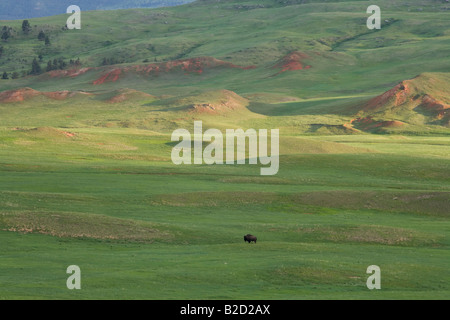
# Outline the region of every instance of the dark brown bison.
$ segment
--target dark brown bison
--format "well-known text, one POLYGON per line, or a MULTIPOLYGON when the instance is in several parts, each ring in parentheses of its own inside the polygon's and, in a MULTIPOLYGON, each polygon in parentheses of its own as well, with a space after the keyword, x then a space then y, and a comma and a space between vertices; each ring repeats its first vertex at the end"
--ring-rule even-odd
POLYGON ((257 240, 257 237, 250 234, 246 234, 248 235, 244 235, 244 241, 250 243, 253 241, 255 244, 257 240))

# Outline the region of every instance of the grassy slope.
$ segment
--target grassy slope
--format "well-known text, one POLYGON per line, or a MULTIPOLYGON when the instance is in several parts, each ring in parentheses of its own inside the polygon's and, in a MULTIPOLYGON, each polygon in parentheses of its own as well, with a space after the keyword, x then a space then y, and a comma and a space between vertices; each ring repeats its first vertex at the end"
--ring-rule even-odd
MULTIPOLYGON (((448 210, 448 150, 448 141, 439 139, 421 141, 411 137, 403 143, 394 137, 381 141, 364 137, 346 143, 352 145, 372 143, 378 148, 396 147, 376 154, 318 154, 282 156, 279 175, 267 179, 260 176, 258 168, 253 166, 175 167, 170 162, 153 159, 170 151, 155 137, 143 135, 147 132, 122 129, 117 133, 105 130, 102 144, 98 138, 89 146, 85 140, 89 131, 75 143, 54 138, 51 144, 37 141, 31 146, 16 137, 2 142, 5 152, 1 157, 2 192, 1 227, 22 232, 0 231, 2 246, 1 296, 5 298, 128 298, 171 299, 246 298, 252 291, 254 299, 362 298, 444 298, 448 296, 448 210), (79 264, 83 273, 83 289, 75 294, 65 289, 65 268, 71 264, 79 264), (376 263, 382 267, 382 291, 371 293, 365 287, 365 267, 376 263), (260 240, 257 245, 245 245, 241 237, 248 232, 256 233, 260 240), (419 154, 410 144, 431 150, 428 156, 419 154), (58 238, 62 231, 73 237, 80 237, 80 227, 86 238, 58 238), (149 237, 144 230, 156 230, 162 237, 149 237), (61 227, 63 217, 77 221, 61 227), (139 147, 138 153, 123 145, 139 147), (432 157, 432 150, 444 152, 432 157), (120 239, 110 239, 111 233, 120 239)), ((346 137, 335 136, 329 139, 340 141, 346 137)))
MULTIPOLYGON (((130 77, 102 86, 90 85, 103 71, 92 71, 73 79, 26 78, 1 82, 2 89, 27 86, 44 91, 68 89, 95 91, 99 96, 78 96, 70 100, 58 101, 39 96, 30 101, 0 105, 0 235, 1 241, 0 298, 225 299, 281 299, 347 298, 382 299, 446 299, 449 295, 448 247, 449 143, 445 127, 442 135, 424 136, 349 134, 340 126, 351 118, 346 112, 337 112, 392 88, 398 82, 423 72, 448 71, 448 31, 446 15, 435 2, 419 11, 408 12, 401 2, 383 2, 387 17, 401 20, 373 34, 364 30, 367 2, 319 3, 249 10, 233 8, 238 2, 211 3, 204 1, 184 7, 159 10, 131 10, 107 13, 86 13, 86 27, 77 33, 58 33, 52 44, 75 49, 85 63, 94 66, 105 53, 137 52, 128 62, 132 65, 146 58, 170 59, 185 53, 185 57, 209 55, 244 66, 257 63, 258 68, 251 70, 213 70, 200 76, 174 74, 154 80, 130 77), (193 119, 202 119, 209 127, 281 128, 280 171, 275 177, 260 177, 259 166, 174 166, 170 161, 170 132, 180 126, 192 130, 193 119), (190 104, 222 101, 221 89, 233 90, 251 100, 248 110, 211 116, 187 112, 190 104), (271 67, 291 49, 310 52, 312 68, 271 77, 275 72, 271 67), (116 94, 111 91, 127 86, 155 95, 112 104, 105 101, 116 94), (67 265, 78 264, 82 271, 82 290, 75 292, 65 289, 67 265), (366 289, 366 267, 375 263, 382 269, 382 290, 376 292, 366 289), (245 245, 241 237, 248 232, 258 235, 258 245, 245 245), (141 21, 127 27, 137 36, 130 39, 122 26, 128 21, 141 21), (147 43, 155 43, 156 54, 144 54, 147 43), (103 42, 108 31, 115 43, 105 47, 103 42), (399 39, 414 39, 403 43, 399 39)), ((23 46, 31 51, 16 55, 33 56, 33 45, 23 38, 23 46)), ((52 25, 63 16, 35 20, 52 25)), ((266 6, 274 1, 262 1, 266 6)))
MULTIPOLYGON (((67 59, 80 57, 86 67, 99 66, 103 57, 123 57, 128 64, 142 64, 143 59, 163 61, 178 58, 188 58, 200 56, 210 56, 244 66, 255 65, 261 67, 254 70, 221 76, 214 75, 214 81, 207 77, 183 79, 183 86, 219 89, 227 88, 240 94, 261 91, 261 87, 274 88, 274 93, 280 93, 278 88, 284 88, 285 93, 303 97, 332 96, 381 93, 398 82, 426 71, 448 72, 450 67, 447 58, 449 30, 447 13, 434 3, 420 4, 423 11, 416 12, 414 4, 403 6, 403 2, 381 1, 379 5, 383 8, 383 20, 387 20, 380 31, 369 31, 365 25, 367 2, 361 1, 338 3, 314 3, 281 7, 275 6, 273 1, 266 1, 261 3, 272 7, 249 10, 236 8, 233 2, 228 1, 213 5, 201 2, 179 7, 154 10, 122 10, 114 12, 84 12, 82 30, 61 31, 66 19, 64 15, 47 18, 33 19, 30 24, 37 26, 29 36, 20 35, 20 21, 4 22, 18 30, 16 37, 4 45, 5 53, 1 60, 2 69, 12 72, 15 66, 20 68, 22 59, 27 60, 26 71, 30 69, 32 57, 42 53, 44 64, 47 60, 62 56, 67 59), (304 72, 287 72, 275 78, 269 77, 275 73, 269 68, 290 51, 299 50, 309 53, 312 68, 304 72), (36 37, 41 28, 49 30, 52 46, 48 50, 36 37), (236 85, 236 77, 242 80, 236 85)), ((80 82, 71 80, 63 81, 58 80, 35 83, 34 79, 1 82, 4 87, 31 86, 38 89, 77 88, 85 89, 91 78, 87 77, 80 82)), ((156 95, 172 91, 174 86, 181 91, 179 77, 164 81, 150 82, 129 80, 126 86, 156 95)))
MULTIPOLYGON (((52 77, 44 75, 0 82, 0 90, 22 87, 30 87, 43 91, 68 90, 81 90, 103 93, 121 88, 132 88, 158 96, 183 96, 224 89, 231 90, 250 99, 250 110, 264 115, 291 116, 272 119, 268 126, 278 126, 287 123, 304 133, 351 133, 341 126, 350 121, 357 111, 348 113, 349 107, 362 106, 369 98, 381 94, 401 81, 412 78, 424 72, 448 72, 450 68, 447 57, 449 28, 445 5, 418 1, 407 6, 401 1, 380 2, 383 12, 383 25, 380 31, 369 31, 365 26, 367 2, 362 1, 325 3, 321 2, 283 6, 273 1, 258 3, 266 7, 248 8, 250 4, 228 1, 212 5, 205 1, 179 7, 153 10, 124 10, 108 12, 83 12, 83 30, 62 31, 60 27, 67 19, 64 15, 46 18, 33 19, 31 24, 36 26, 28 37, 19 32, 21 21, 4 22, 18 30, 12 40, 3 44, 5 52, 0 60, 0 65, 7 71, 29 71, 32 57, 43 54, 43 68, 46 61, 63 56, 66 60, 80 58, 84 67, 95 68, 77 77, 52 77), (122 67, 198 57, 209 56, 241 66, 257 66, 249 70, 220 68, 208 69, 202 74, 173 72, 156 77, 129 72, 121 75, 118 81, 97 85, 92 83, 114 67, 99 67, 103 58, 114 57, 125 61, 122 67), (279 68, 274 68, 285 55, 295 50, 300 50, 310 56, 302 61, 312 69, 285 72, 277 75, 279 68), (52 45, 48 48, 36 39, 39 29, 44 29, 51 37, 52 45), (345 115, 340 117, 329 113, 345 115), (212 18, 205 21, 204 16, 212 18)), ((425 131, 444 133, 437 122, 411 116, 384 114, 386 120, 409 120, 414 125, 397 131, 414 134, 425 131)), ((441 95, 449 95, 445 86, 441 95)), ((163 100, 160 107, 165 108, 163 100)))
POLYGON ((320 136, 298 139, 299 148, 292 150, 292 141, 284 148, 279 172, 275 177, 259 177, 259 166, 173 166, 168 158, 172 147, 166 143, 169 136, 131 128, 77 128, 75 137, 68 137, 56 129, 43 128, 36 130, 3 130, 1 137, 1 205, 2 271, 0 296, 7 298, 48 298, 245 299, 251 292, 254 299, 366 298, 397 298, 420 299, 448 297, 448 199, 450 191, 448 185, 449 139, 391 136, 320 136), (74 293, 65 289, 65 267, 75 263, 82 268, 83 290, 74 293), (365 286, 365 267, 376 263, 382 267, 382 292, 369 292, 365 286), (242 243, 242 235, 249 232, 258 235, 260 242, 252 246, 242 243))

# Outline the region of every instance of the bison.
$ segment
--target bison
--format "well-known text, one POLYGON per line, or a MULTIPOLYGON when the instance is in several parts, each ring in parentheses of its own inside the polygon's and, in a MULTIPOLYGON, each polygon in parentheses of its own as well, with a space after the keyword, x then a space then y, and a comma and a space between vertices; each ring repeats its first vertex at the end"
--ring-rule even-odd
POLYGON ((255 244, 257 240, 257 237, 250 234, 246 234, 248 235, 244 235, 244 241, 250 243, 253 241, 255 244))

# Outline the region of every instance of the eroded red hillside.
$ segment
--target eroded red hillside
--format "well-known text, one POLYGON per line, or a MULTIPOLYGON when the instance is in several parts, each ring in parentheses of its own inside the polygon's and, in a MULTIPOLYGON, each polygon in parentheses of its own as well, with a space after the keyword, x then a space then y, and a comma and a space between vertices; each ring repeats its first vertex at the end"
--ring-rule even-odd
POLYGON ((5 103, 15 102, 19 102, 24 101, 37 96, 41 94, 40 92, 30 88, 19 88, 21 89, 11 90, 0 92, 0 102, 5 103))
POLYGON ((35 97, 43 96, 55 100, 63 100, 69 97, 72 97, 78 94, 89 94, 83 92, 63 91, 45 92, 41 92, 28 87, 26 88, 22 88, 0 92, 0 103, 6 103, 21 102, 29 100, 35 97))
POLYGON ((177 60, 159 63, 155 63, 146 65, 141 65, 121 67, 116 67, 107 71, 99 78, 93 82, 94 85, 98 85, 109 82, 115 82, 123 75, 130 72, 150 76, 156 76, 167 73, 174 72, 182 72, 186 74, 202 74, 205 70, 219 67, 232 68, 237 68, 245 70, 256 68, 253 66, 244 67, 210 57, 199 57, 189 59, 177 60))
POLYGON ((403 81, 384 93, 371 99, 362 105, 357 107, 356 112, 357 118, 352 122, 358 127, 364 129, 373 129, 381 127, 390 128, 403 126, 405 123, 395 120, 400 119, 414 119, 416 123, 420 121, 425 123, 449 126, 450 122, 450 111, 449 84, 445 75, 428 73, 422 74, 412 79, 403 81))
POLYGON ((282 69, 276 74, 280 74, 287 71, 293 71, 307 69, 311 68, 311 66, 306 64, 303 60, 310 58, 307 54, 304 53, 299 51, 295 51, 291 53, 282 58, 280 62, 278 62, 275 66, 275 68, 282 69))
POLYGON ((375 111, 387 108, 394 108, 403 106, 412 109, 418 107, 422 107, 427 109, 430 111, 440 112, 450 108, 450 104, 441 101, 433 97, 431 93, 427 93, 419 81, 420 76, 410 80, 403 81, 390 90, 370 100, 363 106, 362 111, 366 112, 375 111))
POLYGON ((389 121, 377 120, 373 119, 370 115, 368 117, 352 119, 350 124, 351 126, 355 126, 359 129, 366 131, 368 131, 385 128, 398 128, 404 126, 405 124, 404 122, 396 120, 387 120, 389 121))

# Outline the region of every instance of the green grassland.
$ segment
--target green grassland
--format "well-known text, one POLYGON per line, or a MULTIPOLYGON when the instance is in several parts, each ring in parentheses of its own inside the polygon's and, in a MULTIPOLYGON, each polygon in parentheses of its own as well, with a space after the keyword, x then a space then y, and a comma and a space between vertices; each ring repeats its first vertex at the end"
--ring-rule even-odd
POLYGON ((341 135, 294 138, 301 151, 297 152, 281 147, 280 172, 274 177, 260 177, 258 165, 214 166, 174 166, 168 158, 171 148, 169 136, 133 128, 79 128, 75 137, 67 137, 58 130, 47 127, 33 130, 2 130, 0 213, 2 253, 0 296, 9 299, 247 299, 391 299, 448 299, 449 289, 448 252, 449 140, 439 137, 341 135), (74 293, 65 288, 65 268, 74 263, 82 269, 82 290, 74 293), (374 293, 366 288, 366 267, 373 264, 380 265, 382 272, 382 290, 374 293), (249 245, 241 237, 248 232, 258 235, 258 243, 249 245))
MULTIPOLYGON (((24 101, 0 101, 0 299, 448 299, 450 295, 450 219, 450 143, 448 126, 409 103, 398 108, 390 102, 371 112, 364 109, 368 101, 410 78, 414 94, 429 95, 449 105, 449 35, 448 4, 441 1, 379 1, 384 21, 380 31, 369 31, 365 25, 368 1, 200 1, 174 8, 83 12, 83 29, 61 31, 66 15, 29 20, 36 26, 28 36, 17 32, 4 46, 5 53, 0 59, 0 71, 19 71, 41 52, 44 61, 56 58, 81 59, 84 67, 92 69, 76 77, 38 75, 0 81, 0 92, 28 87, 24 101), (203 120, 203 128, 280 129, 280 170, 275 176, 260 176, 261 165, 174 165, 170 157, 172 149, 171 133, 179 127, 193 132, 194 120, 203 120), (228 68, 223 63, 206 69, 202 73, 175 71, 153 77, 137 72, 123 72, 117 81, 92 84, 113 69, 207 56, 250 69, 228 68), (403 121, 405 126, 374 131, 348 125, 356 116, 372 116, 377 121, 403 121), (292 51, 304 52, 308 57, 303 62, 312 68, 279 73, 279 62, 292 51), (81 290, 68 290, 66 268, 72 264, 81 267, 81 290), (381 266, 381 290, 368 290, 366 268, 371 265, 381 266), (53 43, 48 49, 34 37, 44 25, 53 43), (103 57, 119 57, 126 60, 120 65, 100 66, 103 57), (66 99, 57 99, 47 92, 71 90, 66 99), (243 243, 243 235, 250 233, 259 237, 256 244, 243 243)), ((18 29, 22 21, 1 21, 18 29)))

